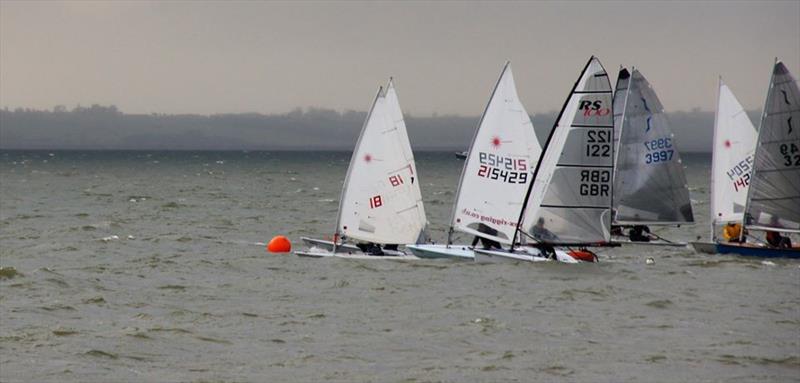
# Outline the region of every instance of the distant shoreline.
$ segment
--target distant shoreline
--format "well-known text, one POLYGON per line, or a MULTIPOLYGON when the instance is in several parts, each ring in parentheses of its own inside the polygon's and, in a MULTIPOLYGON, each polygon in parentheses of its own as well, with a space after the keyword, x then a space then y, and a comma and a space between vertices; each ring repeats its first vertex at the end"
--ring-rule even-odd
MULTIPOLYGON (((95 105, 68 110, 61 106, 52 110, 0 109, 0 150, 47 150, 180 151, 351 151, 367 113, 357 111, 338 112, 326 109, 297 109, 288 113, 268 115, 251 113, 241 114, 199 115, 125 114, 113 106, 95 105)), ((469 147, 479 116, 441 116, 417 117, 408 114, 404 117, 412 147, 416 151, 463 151, 469 147)), ((710 153, 714 116, 714 112, 695 110, 690 112, 675 112, 667 113, 679 150, 683 153, 710 153)), ((545 141, 556 117, 556 112, 532 115, 531 119, 540 143, 545 141)), ((751 120, 758 126, 758 112, 750 112, 751 120)))

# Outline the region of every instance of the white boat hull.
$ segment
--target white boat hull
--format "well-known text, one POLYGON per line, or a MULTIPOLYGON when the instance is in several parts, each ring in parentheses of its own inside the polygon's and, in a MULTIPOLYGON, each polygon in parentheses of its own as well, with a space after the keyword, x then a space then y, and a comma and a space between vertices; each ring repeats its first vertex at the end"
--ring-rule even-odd
POLYGON ((696 252, 708 254, 717 254, 717 244, 713 242, 691 242, 691 246, 693 247, 696 252))
MULTIPOLYGON (((333 251, 334 245, 332 241, 310 238, 306 237, 301 237, 301 240, 311 247, 315 247, 327 250, 328 251, 333 251)), ((347 243, 342 244, 336 244, 337 252, 362 252, 357 246, 347 243)))
POLYGON ((334 253, 329 250, 313 247, 311 249, 302 251, 295 251, 294 254, 301 257, 318 258, 331 258, 354 259, 369 259, 392 260, 418 260, 419 258, 413 255, 402 253, 404 252, 388 252, 384 255, 372 255, 364 253, 359 250, 358 252, 338 252, 334 253))
POLYGON ((482 263, 507 263, 530 262, 542 262, 551 261, 550 259, 542 256, 538 256, 530 254, 517 252, 511 252, 504 250, 493 250, 477 249, 474 251, 475 255, 475 262, 482 263))
POLYGON ((472 247, 465 245, 421 244, 417 245, 407 245, 406 247, 411 253, 420 258, 431 259, 447 258, 456 259, 467 259, 471 260, 475 257, 474 252, 472 247))
POLYGON ((496 250, 474 249, 475 261, 479 263, 530 262, 546 262, 556 260, 565 263, 578 263, 581 262, 571 256, 567 251, 559 249, 555 249, 556 259, 553 259, 546 256, 538 248, 530 247, 523 247, 512 252, 505 250, 496 250))

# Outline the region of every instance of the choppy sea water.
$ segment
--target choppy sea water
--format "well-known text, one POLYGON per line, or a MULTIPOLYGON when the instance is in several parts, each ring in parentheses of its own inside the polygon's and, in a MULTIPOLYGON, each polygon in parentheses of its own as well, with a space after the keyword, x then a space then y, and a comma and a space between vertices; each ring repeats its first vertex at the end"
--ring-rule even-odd
MULTIPOLYGON (((276 381, 407 382, 574 381, 578 382, 673 381, 710 382, 800 381, 800 261, 698 255, 689 249, 637 247, 602 251, 600 264, 512 264, 484 265, 447 260, 406 262, 370 260, 312 259, 266 254, 262 244, 275 234, 287 235, 300 247, 299 236, 330 235, 349 153, 211 152, 5 152, 0 152, 0 344, 0 381, 108 382, 125 381, 191 382, 276 381)), ((450 153, 417 153, 418 170, 433 238, 442 241, 462 163, 450 153)), ((685 240, 707 235, 709 156, 684 156, 698 225, 659 231, 667 237, 685 240)))

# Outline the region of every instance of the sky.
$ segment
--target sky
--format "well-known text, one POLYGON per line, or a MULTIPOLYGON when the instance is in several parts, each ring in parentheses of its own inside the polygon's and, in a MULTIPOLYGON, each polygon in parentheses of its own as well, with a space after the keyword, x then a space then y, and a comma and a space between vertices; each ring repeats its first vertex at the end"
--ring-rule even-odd
POLYGON ((251 112, 284 113, 297 108, 319 107, 340 110, 367 110, 377 87, 393 75, 405 113, 422 116, 436 114, 480 115, 506 59, 511 61, 520 97, 529 113, 547 112, 559 109, 589 56, 597 55, 614 80, 620 65, 638 67, 654 87, 667 111, 715 108, 718 76, 722 75, 747 110, 761 109, 775 56, 784 61, 795 76, 800 75, 800 1, 622 2, 337 2, 91 1, 28 2, 0 0, 0 107, 50 109, 57 105, 113 104, 126 113, 210 114, 251 112))

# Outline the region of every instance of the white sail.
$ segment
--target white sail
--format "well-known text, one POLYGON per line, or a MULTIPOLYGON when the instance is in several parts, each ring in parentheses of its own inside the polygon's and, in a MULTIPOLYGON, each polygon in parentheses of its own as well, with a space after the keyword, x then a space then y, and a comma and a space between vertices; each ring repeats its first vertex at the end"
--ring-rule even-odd
MULTIPOLYGON (((400 163, 407 165, 408 176, 411 181, 411 195, 416 204, 417 209, 412 211, 416 212, 416 218, 417 226, 421 225, 421 229, 417 230, 417 234, 424 234, 427 223, 416 166, 402 111, 392 77, 390 78, 385 95, 387 105, 389 106, 389 113, 387 113, 390 125, 393 125, 396 130, 400 147, 403 151, 403 156, 400 163)), ((422 238, 417 238, 417 243, 422 238)))
POLYGON ((797 82, 782 62, 777 62, 774 68, 761 121, 745 213, 745 223, 748 228, 755 229, 800 232, 800 93, 797 82))
POLYGON ((425 217, 414 162, 396 95, 391 84, 385 96, 379 89, 361 132, 351 159, 341 198, 337 223, 337 234, 351 239, 382 244, 404 244, 415 243, 425 228, 425 217))
POLYGON ((523 220, 521 229, 529 236, 541 242, 557 244, 608 242, 610 235, 612 193, 613 151, 613 123, 612 90, 607 74, 597 58, 592 56, 569 95, 544 148, 544 152, 535 171, 535 179, 528 192, 523 208, 523 220))
POLYGON ((711 209, 712 231, 714 225, 742 221, 750 181, 753 162, 753 156, 757 140, 757 132, 742 106, 729 88, 720 78, 719 85, 718 102, 715 119, 711 179, 711 209))
POLYGON ((501 243, 511 244, 516 229, 523 198, 532 178, 532 168, 538 160, 541 150, 530 117, 520 102, 516 89, 510 63, 506 63, 484 112, 473 138, 468 157, 465 162, 453 210, 451 229, 497 241, 501 243))
POLYGON ((632 74, 623 68, 620 72, 614 101, 617 117, 615 121, 615 132, 619 138, 616 142, 616 158, 614 178, 614 222, 622 224, 646 224, 650 225, 691 223, 694 221, 687 183, 681 159, 663 107, 655 92, 646 79, 637 69, 632 69, 632 74))

